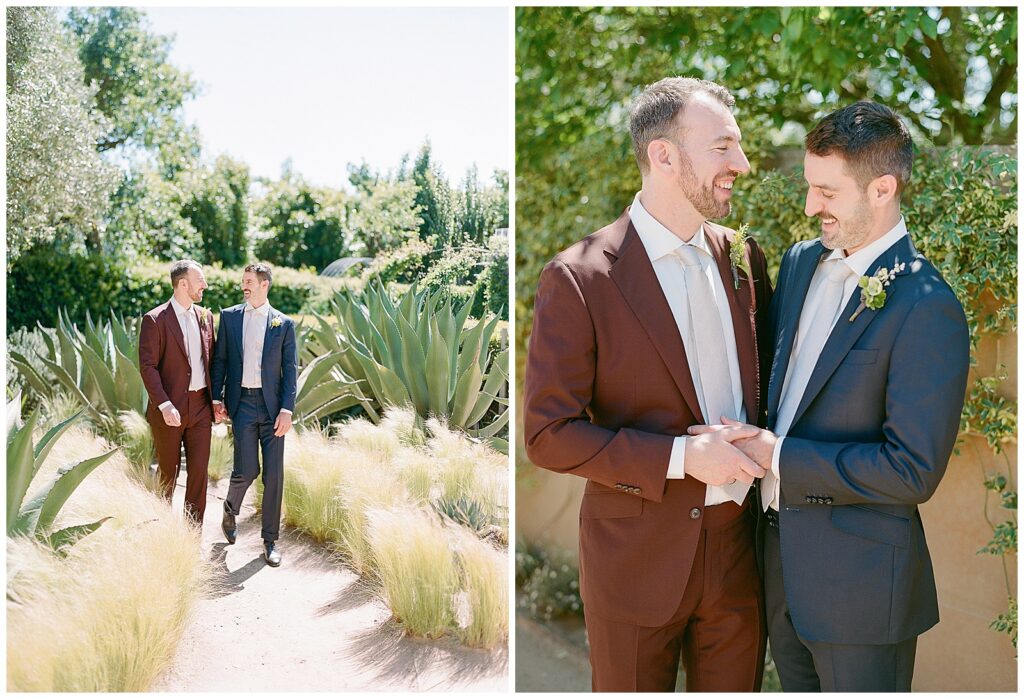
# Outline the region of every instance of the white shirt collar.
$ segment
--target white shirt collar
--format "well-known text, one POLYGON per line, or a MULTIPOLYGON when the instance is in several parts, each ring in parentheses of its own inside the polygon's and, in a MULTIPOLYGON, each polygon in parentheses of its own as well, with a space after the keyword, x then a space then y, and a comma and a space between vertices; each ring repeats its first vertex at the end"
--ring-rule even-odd
POLYGON ((188 308, 183 307, 176 299, 173 295, 171 299, 171 304, 177 316, 181 315, 192 310, 194 304, 189 306, 188 308))
POLYGON ((826 258, 826 260, 845 259, 846 263, 857 277, 863 276, 867 273, 870 266, 877 258, 894 244, 908 234, 904 219, 902 215, 896 225, 888 232, 877 240, 847 257, 842 249, 833 250, 826 258))
POLYGON ((630 218, 652 262, 674 252, 683 245, 692 245, 711 255, 705 236, 702 224, 690 241, 684 242, 650 214, 641 204, 638 192, 629 211, 630 218))
POLYGON ((245 302, 244 313, 254 313, 258 315, 268 315, 271 308, 269 301, 257 308, 252 306, 249 302, 245 302))

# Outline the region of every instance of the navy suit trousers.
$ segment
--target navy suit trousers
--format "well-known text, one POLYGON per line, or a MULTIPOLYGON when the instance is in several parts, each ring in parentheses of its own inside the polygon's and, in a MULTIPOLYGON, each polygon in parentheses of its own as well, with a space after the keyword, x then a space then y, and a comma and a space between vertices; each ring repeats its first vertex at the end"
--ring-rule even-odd
POLYGON ((274 424, 276 417, 269 414, 263 395, 243 389, 238 407, 232 418, 234 437, 234 460, 229 489, 225 502, 225 512, 237 516, 247 489, 261 472, 259 456, 261 450, 263 459, 262 480, 264 488, 262 507, 262 538, 266 541, 275 541, 279 538, 283 485, 284 437, 274 437, 274 424))

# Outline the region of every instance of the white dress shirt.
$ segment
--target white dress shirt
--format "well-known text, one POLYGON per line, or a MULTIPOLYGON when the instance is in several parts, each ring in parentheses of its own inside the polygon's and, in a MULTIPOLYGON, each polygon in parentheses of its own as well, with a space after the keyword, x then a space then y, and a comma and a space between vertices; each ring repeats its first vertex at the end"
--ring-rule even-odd
MULTIPOLYGON (((858 281, 861 276, 874 274, 875 269, 871 267, 875 260, 893 245, 908 234, 902 215, 896 225, 882 237, 867 246, 848 256, 840 249, 833 250, 819 262, 806 295, 800 319, 812 304, 806 304, 806 299, 814 298, 818 289, 826 282, 825 263, 831 260, 844 260, 851 272, 845 283, 842 303, 841 307, 845 309, 858 285, 858 281)), ((779 511, 780 470, 779 465, 782 444, 785 436, 793 425, 779 423, 774 426, 774 431, 778 436, 772 456, 771 470, 775 477, 775 486, 772 493, 761 492, 765 510, 769 507, 779 511)), ((797 360, 796 349, 801 339, 798 335, 794 340, 780 398, 780 406, 790 391, 798 391, 801 397, 807 385, 790 385, 790 378, 795 372, 797 360)), ((807 361, 816 364, 820 356, 820 351, 816 356, 800 357, 801 362, 807 361)), ((845 315, 841 312, 833 322, 832 330, 845 315)))
POLYGON ((247 302, 244 307, 242 325, 242 342, 243 368, 241 382, 242 388, 262 388, 262 356, 270 309, 269 301, 256 308, 247 302))
MULTIPOLYGON (((189 391, 197 391, 206 387, 206 378, 199 323, 194 304, 190 304, 187 308, 181 305, 176 298, 172 297, 170 303, 172 309, 180 326, 191 371, 189 386, 189 391)), ((169 400, 161 404, 158 409, 162 410, 172 404, 169 400)))
MULTIPOLYGON (((643 207, 638 192, 630 209, 630 218, 650 259, 662 290, 674 317, 687 356, 695 356, 696 339, 691 336, 690 312, 682 263, 675 253, 682 245, 692 245, 708 253, 700 256, 704 272, 708 277, 720 316, 732 387, 716 387, 712 390, 731 390, 736 419, 746 422, 735 337, 730 309, 724 285, 707 243, 702 225, 688 243, 684 242, 658 221, 643 207)), ((688 437, 684 435, 675 438, 667 470, 667 478, 680 479, 685 477, 685 448, 688 437)), ((707 486, 705 505, 715 505, 734 499, 720 486, 707 486)), ((717 424, 717 417, 707 417, 707 405, 702 391, 697 390, 699 406, 709 424, 717 424)), ((695 388, 701 386, 698 367, 691 361, 689 368, 695 388)))

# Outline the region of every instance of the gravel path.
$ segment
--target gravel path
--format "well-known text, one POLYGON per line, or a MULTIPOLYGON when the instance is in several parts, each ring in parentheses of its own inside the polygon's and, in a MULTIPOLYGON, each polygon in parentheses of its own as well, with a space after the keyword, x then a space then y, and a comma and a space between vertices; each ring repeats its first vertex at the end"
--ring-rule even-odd
MULTIPOLYGON (((203 599, 170 667, 152 687, 153 691, 217 692, 222 691, 508 691, 508 650, 484 651, 466 649, 450 639, 428 641, 406 637, 400 627, 391 620, 388 608, 364 589, 357 576, 335 560, 322 547, 286 528, 279 543, 283 561, 279 568, 271 568, 263 562, 259 519, 248 501, 238 519, 238 541, 228 547, 219 527, 227 480, 210 486, 203 535, 203 549, 224 576, 209 599, 203 599)), ((184 473, 173 500, 177 510, 182 506, 184 473)))

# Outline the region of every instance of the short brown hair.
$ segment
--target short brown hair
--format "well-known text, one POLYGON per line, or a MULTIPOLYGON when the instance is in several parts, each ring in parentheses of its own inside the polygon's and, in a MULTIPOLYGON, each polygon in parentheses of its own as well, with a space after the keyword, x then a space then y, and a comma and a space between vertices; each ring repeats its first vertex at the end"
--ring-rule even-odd
POLYGON ((190 269, 202 270, 202 266, 198 263, 192 260, 186 259, 173 262, 170 268, 170 278, 172 289, 176 287, 177 283, 180 279, 185 278, 190 269))
POLYGON ((845 163, 850 174, 864 190, 872 180, 884 175, 891 175, 897 180, 897 193, 901 193, 912 175, 913 153, 913 142, 908 128, 892 109, 873 101, 861 101, 835 111, 822 118, 807 135, 805 141, 806 150, 815 156, 839 155, 845 163))
POLYGON ((703 93, 713 97, 727 107, 733 107, 736 101, 726 88, 714 82, 690 77, 669 77, 658 81, 645 87, 642 93, 634 100, 630 115, 630 128, 636 160, 642 173, 646 173, 650 166, 647 154, 648 145, 654 140, 671 137, 672 133, 673 121, 693 95, 703 93))
POLYGON ((272 269, 270 265, 260 262, 248 264, 244 269, 243 272, 251 272, 255 274, 259 282, 266 281, 272 284, 272 269))

